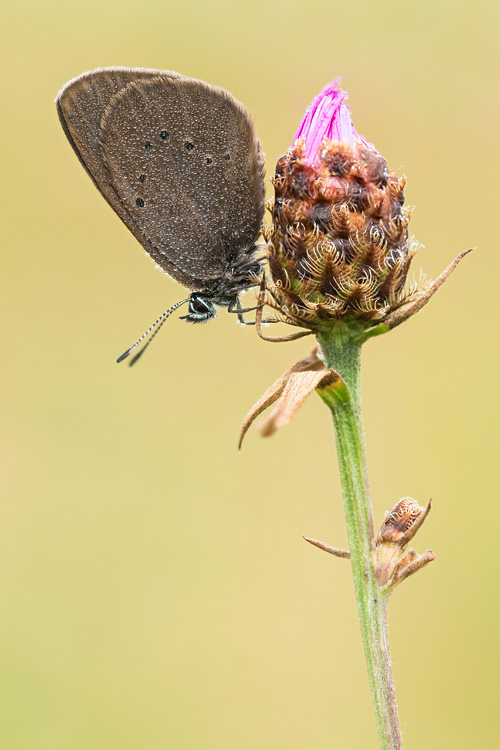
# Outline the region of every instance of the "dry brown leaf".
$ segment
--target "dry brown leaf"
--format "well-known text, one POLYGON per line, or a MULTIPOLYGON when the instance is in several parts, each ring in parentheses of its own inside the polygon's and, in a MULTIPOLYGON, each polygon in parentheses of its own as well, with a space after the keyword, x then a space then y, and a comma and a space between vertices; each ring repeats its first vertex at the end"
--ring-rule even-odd
POLYGON ((269 436, 288 423, 293 417, 309 395, 318 387, 320 387, 325 379, 330 383, 330 372, 318 371, 310 371, 292 373, 289 377, 280 397, 277 406, 269 416, 260 424, 259 429, 260 434, 264 437, 269 436))
POLYGON ((317 372, 325 369, 325 364, 317 357, 318 347, 314 347, 316 348, 307 356, 293 365, 272 384, 252 407, 244 419, 240 433, 238 448, 240 448, 244 437, 250 426, 257 417, 267 408, 277 401, 284 391, 291 376, 297 373, 307 371, 317 372))

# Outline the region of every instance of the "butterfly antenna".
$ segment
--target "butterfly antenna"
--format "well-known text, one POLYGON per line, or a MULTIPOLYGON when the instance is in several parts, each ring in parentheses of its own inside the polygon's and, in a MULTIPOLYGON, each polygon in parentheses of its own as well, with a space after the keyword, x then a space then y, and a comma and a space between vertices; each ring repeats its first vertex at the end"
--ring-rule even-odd
POLYGON ((135 363, 144 352, 158 332, 163 324, 174 311, 190 300, 187 298, 177 303, 164 312, 140 337, 134 344, 130 347, 117 359, 117 363, 121 362, 129 356, 156 327, 156 329, 150 339, 134 357, 129 364, 131 366, 135 363))
POLYGON ((142 355, 155 337, 156 336, 167 319, 165 316, 158 325, 154 331, 151 336, 144 345, 131 359, 128 364, 129 367, 133 366, 142 355))

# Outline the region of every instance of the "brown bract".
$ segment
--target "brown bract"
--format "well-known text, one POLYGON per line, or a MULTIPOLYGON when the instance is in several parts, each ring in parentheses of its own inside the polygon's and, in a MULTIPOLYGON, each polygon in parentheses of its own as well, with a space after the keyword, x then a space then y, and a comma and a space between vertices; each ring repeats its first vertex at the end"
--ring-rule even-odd
POLYGON ((367 330, 383 323, 390 329, 421 308, 448 276, 465 253, 461 254, 435 282, 407 284, 407 273, 419 243, 407 237, 411 209, 404 206, 404 187, 407 179, 388 169, 384 158, 378 152, 358 141, 355 145, 325 140, 313 164, 305 159, 303 142, 298 141, 291 150, 278 161, 274 178, 275 198, 267 204, 272 216, 272 225, 266 232, 270 276, 260 299, 276 311, 280 320, 316 332, 321 331, 331 321, 353 322, 367 330))
POLYGON ((273 217, 273 224, 267 238, 269 243, 269 262, 272 281, 267 288, 277 307, 297 324, 315 328, 328 319, 378 320, 392 307, 396 306, 409 296, 403 290, 416 243, 409 248, 407 227, 411 210, 403 207, 405 179, 388 170, 385 159, 373 149, 357 143, 353 147, 345 143, 325 141, 313 165, 305 158, 304 145, 299 141, 277 164, 274 180, 275 198, 270 207, 273 217))

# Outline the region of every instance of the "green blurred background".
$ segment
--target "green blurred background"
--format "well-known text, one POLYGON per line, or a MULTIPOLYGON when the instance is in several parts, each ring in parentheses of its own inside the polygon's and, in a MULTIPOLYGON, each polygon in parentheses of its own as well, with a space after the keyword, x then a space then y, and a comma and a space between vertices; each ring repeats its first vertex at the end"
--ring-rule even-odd
POLYGON ((9 4, 2 25, 3 260, 2 291, 3 402, 0 429, 3 495, 0 528, 1 747, 7 750, 313 749, 377 747, 348 564, 318 552, 300 539, 303 532, 342 547, 345 534, 330 418, 318 397, 311 398, 291 425, 267 442, 252 431, 240 456, 235 444, 242 416, 273 379, 310 348, 310 341, 269 345, 224 314, 208 326, 190 327, 173 317, 139 366, 131 370, 114 360, 166 307, 181 298, 182 289, 158 272, 85 175, 61 131, 52 100, 68 79, 95 67, 115 65, 167 68, 226 87, 252 110, 267 158, 268 174, 288 146, 308 102, 333 77, 342 75, 356 126, 408 178, 407 201, 416 206, 410 229, 426 247, 417 257, 414 270, 435 277, 460 250, 478 245, 422 314, 391 334, 368 343, 364 353, 364 411, 376 523, 401 496, 434 501, 434 511, 416 541, 418 550, 434 549, 439 560, 397 590, 390 604, 390 632, 399 707, 407 750, 498 747, 498 619, 498 262, 499 2, 265 2, 49 1, 9 4))

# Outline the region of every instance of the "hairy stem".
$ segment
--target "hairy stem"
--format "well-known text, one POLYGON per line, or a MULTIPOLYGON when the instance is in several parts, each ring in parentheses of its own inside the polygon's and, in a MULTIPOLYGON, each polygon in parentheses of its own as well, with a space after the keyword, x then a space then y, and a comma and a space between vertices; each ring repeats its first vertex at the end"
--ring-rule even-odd
POLYGON ((387 594, 380 591, 375 578, 372 555, 374 544, 372 513, 366 464, 360 404, 360 344, 355 341, 355 331, 340 323, 317 336, 324 355, 326 366, 335 370, 340 374, 347 387, 340 392, 322 391, 321 396, 332 412, 336 441, 355 593, 372 697, 381 746, 382 750, 394 750, 402 748, 391 668, 387 632, 386 614, 387 594))

